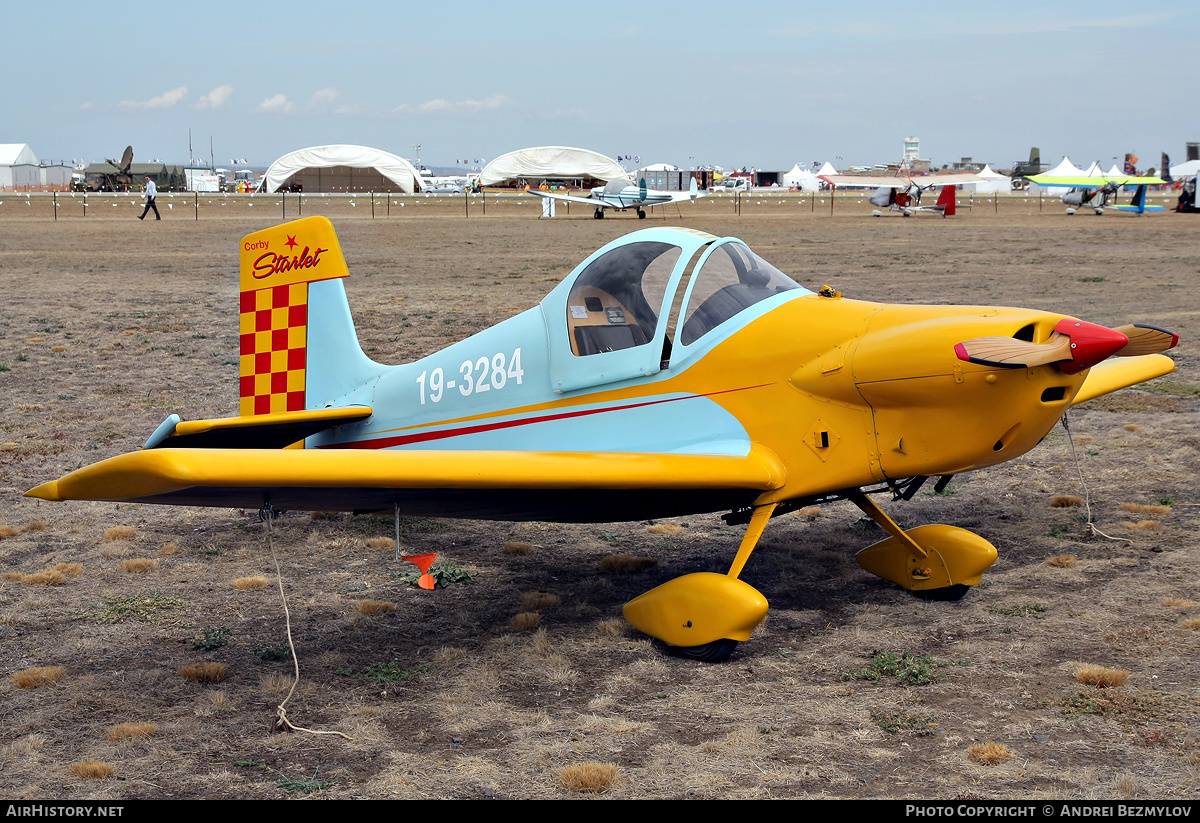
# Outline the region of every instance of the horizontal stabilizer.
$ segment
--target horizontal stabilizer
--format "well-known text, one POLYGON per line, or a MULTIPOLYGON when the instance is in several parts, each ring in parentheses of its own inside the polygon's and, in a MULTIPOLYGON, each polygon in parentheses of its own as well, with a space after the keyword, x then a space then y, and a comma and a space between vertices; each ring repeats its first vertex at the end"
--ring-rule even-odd
POLYGON ((354 407, 319 409, 207 420, 177 421, 170 427, 171 418, 146 442, 145 449, 167 448, 240 449, 282 449, 307 437, 336 426, 361 420, 373 414, 371 407, 358 406, 354 407))
POLYGON ((1107 208, 1125 212, 1138 213, 1155 213, 1165 211, 1165 207, 1156 205, 1146 205, 1141 207, 1134 205, 1109 205, 1107 208))
POLYGON ((1150 354, 1145 356, 1111 359, 1092 367, 1088 373, 1082 386, 1072 401, 1073 405, 1171 373, 1175 367, 1175 363, 1170 357, 1160 354, 1150 354))

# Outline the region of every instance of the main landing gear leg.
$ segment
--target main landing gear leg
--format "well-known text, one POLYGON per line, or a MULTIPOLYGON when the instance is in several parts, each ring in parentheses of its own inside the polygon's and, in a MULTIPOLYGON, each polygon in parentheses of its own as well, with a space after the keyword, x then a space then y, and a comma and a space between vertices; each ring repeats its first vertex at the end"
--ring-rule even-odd
POLYGON ((728 574, 696 573, 674 579, 627 603, 623 609, 626 620, 637 629, 674 647, 682 656, 707 662, 721 662, 731 655, 739 641, 748 640, 753 630, 766 615, 768 604, 762 594, 738 578, 762 534, 776 504, 772 503, 756 508, 728 574))
POLYGON ((959 600, 973 586, 979 583, 983 572, 993 564, 997 557, 996 549, 985 539, 964 529, 943 525, 927 525, 904 531, 864 493, 856 491, 848 498, 892 537, 859 551, 855 558, 864 569, 928 599, 945 600, 959 600))

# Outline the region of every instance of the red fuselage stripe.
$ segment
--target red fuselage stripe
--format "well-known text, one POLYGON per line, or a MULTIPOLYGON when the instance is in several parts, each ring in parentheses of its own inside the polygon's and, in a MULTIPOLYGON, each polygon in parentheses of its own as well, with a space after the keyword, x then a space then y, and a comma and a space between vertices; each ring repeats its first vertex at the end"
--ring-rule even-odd
POLYGON ((756 385, 704 394, 635 403, 619 406, 559 413, 492 423, 488 423, 406 435, 323 445, 319 448, 380 449, 515 427, 538 423, 631 409, 690 399, 758 388, 769 384, 756 385))

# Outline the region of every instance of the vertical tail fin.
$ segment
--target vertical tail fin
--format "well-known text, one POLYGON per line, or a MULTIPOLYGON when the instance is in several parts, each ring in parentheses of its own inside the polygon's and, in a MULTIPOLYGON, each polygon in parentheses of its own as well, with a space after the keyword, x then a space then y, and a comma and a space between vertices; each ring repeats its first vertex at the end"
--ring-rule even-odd
POLYGON ((943 207, 943 216, 952 216, 956 214, 956 200, 955 193, 956 187, 953 185, 947 185, 942 187, 940 195, 937 201, 937 205, 943 207))
POLYGON ((309 217, 244 236, 240 252, 240 415, 249 416, 322 407, 379 372, 380 367, 364 355, 359 346, 341 279, 350 274, 332 225, 325 217, 309 217))
POLYGON ((1145 202, 1148 185, 1138 185, 1133 199, 1131 203, 1138 213, 1145 213, 1145 202))

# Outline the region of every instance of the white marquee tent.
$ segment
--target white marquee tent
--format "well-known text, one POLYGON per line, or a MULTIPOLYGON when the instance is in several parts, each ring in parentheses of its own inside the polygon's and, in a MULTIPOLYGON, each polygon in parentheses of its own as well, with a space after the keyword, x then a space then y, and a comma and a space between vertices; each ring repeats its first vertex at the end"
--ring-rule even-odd
POLYGON ((557 146, 546 146, 522 149, 499 156, 486 165, 479 176, 480 184, 485 186, 518 179, 533 180, 543 180, 549 178, 576 178, 589 177, 605 182, 615 179, 629 179, 629 174, 614 160, 591 150, 557 146))
POLYGON ((384 191, 390 188, 386 180, 405 193, 412 193, 420 187, 419 174, 412 164, 398 156, 382 150, 356 145, 328 145, 301 149, 282 156, 269 167, 260 184, 263 191, 274 192, 289 182, 300 183, 306 191, 329 192, 338 191, 371 190, 384 191))
POLYGON ((1012 181, 1011 177, 998 173, 991 169, 989 165, 985 165, 984 169, 977 172, 977 176, 985 179, 979 182, 964 184, 963 188, 978 193, 1010 192, 1012 188, 1012 181))
POLYGON ((812 172, 807 169, 801 169, 797 163, 791 170, 782 175, 781 180, 781 185, 790 188, 794 188, 803 191, 818 191, 820 188, 820 180, 812 172))
POLYGON ((1200 160, 1191 160, 1183 163, 1171 166, 1170 169, 1171 176, 1175 179, 1193 177, 1200 173, 1200 160))
MULTIPOLYGON (((1046 178, 1085 178, 1087 174, 1084 169, 1080 168, 1070 161, 1070 157, 1063 155, 1062 162, 1047 172, 1043 172, 1041 176, 1046 176, 1046 178)), ((1041 188, 1054 188, 1054 186, 1047 186, 1043 183, 1041 188)))

